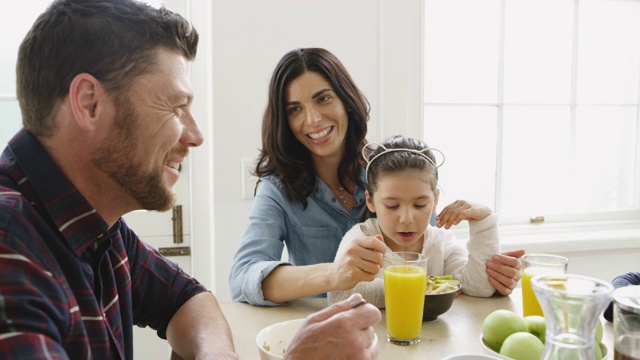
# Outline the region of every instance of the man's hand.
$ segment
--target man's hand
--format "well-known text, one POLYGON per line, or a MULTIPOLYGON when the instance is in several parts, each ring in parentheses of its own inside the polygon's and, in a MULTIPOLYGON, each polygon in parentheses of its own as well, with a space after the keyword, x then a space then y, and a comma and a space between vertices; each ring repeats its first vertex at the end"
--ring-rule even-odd
POLYGON ((308 316, 286 351, 285 359, 291 360, 302 359, 308 360, 321 359, 345 359, 364 360, 375 359, 378 354, 377 345, 372 345, 375 331, 372 327, 381 320, 381 311, 371 304, 366 304, 354 308, 362 299, 361 294, 355 294, 346 300, 339 302, 308 316))

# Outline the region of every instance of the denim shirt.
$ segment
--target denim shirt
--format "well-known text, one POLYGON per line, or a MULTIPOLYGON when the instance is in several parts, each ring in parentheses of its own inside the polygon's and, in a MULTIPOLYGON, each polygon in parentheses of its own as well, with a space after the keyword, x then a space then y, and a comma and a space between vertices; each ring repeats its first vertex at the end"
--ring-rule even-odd
MULTIPOLYGON (((276 267, 284 264, 295 265, 307 265, 333 262, 343 235, 359 221, 366 209, 364 190, 356 185, 354 195, 358 202, 348 213, 324 181, 316 176, 316 185, 311 195, 307 196, 308 205, 305 210, 299 201, 288 198, 282 189, 280 181, 274 175, 262 178, 255 197, 245 233, 235 256, 230 273, 229 280, 232 299, 256 305, 276 306, 285 304, 265 300, 262 290, 262 282, 276 267), (282 261, 281 258, 285 243, 288 251, 288 262, 282 261)), ((363 169, 360 180, 365 181, 363 169)))

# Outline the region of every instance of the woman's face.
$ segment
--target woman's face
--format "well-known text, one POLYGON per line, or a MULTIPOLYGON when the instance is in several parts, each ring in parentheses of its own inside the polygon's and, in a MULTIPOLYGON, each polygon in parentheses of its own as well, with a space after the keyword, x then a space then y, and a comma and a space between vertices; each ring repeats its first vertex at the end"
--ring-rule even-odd
POLYGON ((290 128, 297 139, 309 150, 313 161, 334 158, 339 162, 344 154, 345 144, 345 137, 348 126, 348 115, 344 105, 327 80, 316 72, 307 71, 294 80, 287 86, 285 95, 286 103, 286 111, 290 128))
POLYGON ((424 240, 423 238, 431 217, 432 212, 435 211, 438 199, 438 192, 432 191, 432 176, 425 171, 413 170, 400 171, 380 174, 377 183, 377 188, 373 196, 366 192, 367 205, 370 211, 375 213, 385 242, 393 252, 406 251, 421 252, 424 240))

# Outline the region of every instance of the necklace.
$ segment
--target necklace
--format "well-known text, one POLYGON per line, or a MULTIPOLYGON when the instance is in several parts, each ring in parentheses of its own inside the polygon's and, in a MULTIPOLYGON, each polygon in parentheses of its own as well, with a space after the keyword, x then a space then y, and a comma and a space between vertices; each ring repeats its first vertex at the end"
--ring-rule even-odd
POLYGON ((339 191, 338 197, 339 197, 343 204, 345 204, 347 203, 347 199, 345 198, 344 189, 342 186, 337 187, 337 188, 339 191))
POLYGON ((345 190, 343 186, 329 185, 332 187, 338 190, 338 193, 336 194, 338 197, 340 202, 342 202, 342 204, 347 204, 348 200, 349 199, 345 196, 347 195, 345 190))

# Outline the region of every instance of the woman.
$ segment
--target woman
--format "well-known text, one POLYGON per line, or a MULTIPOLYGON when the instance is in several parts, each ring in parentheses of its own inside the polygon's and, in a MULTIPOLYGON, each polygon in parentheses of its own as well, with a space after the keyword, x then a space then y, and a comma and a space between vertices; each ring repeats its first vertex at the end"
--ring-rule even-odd
MULTIPOLYGON (((284 55, 275 69, 269 87, 269 101, 263 118, 262 147, 254 174, 260 178, 247 228, 235 257, 230 274, 231 295, 234 301, 242 301, 257 305, 281 305, 298 298, 321 295, 329 291, 350 289, 362 281, 373 281, 381 266, 385 246, 375 237, 356 238, 341 258, 334 259, 342 236, 361 219, 365 212, 364 171, 359 155, 366 142, 367 123, 369 116, 369 104, 339 60, 327 50, 316 48, 294 50, 284 55), (281 256, 286 243, 290 262, 281 261, 281 256)), ((508 295, 520 279, 518 258, 524 251, 517 251, 510 255, 494 255, 494 261, 488 262, 487 269, 492 284, 500 293, 508 295)))

